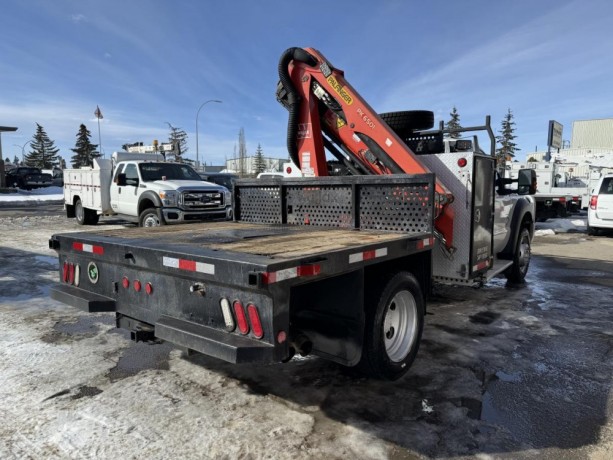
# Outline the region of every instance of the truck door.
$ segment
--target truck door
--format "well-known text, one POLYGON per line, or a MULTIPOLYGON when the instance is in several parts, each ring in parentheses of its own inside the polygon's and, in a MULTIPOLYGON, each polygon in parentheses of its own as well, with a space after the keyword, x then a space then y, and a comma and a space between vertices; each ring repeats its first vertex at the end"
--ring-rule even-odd
POLYGON ((124 173, 126 176, 126 186, 117 186, 117 213, 127 215, 136 216, 137 212, 138 196, 139 177, 137 165, 133 163, 129 163, 125 166, 124 173))
POLYGON ((111 207, 114 213, 118 213, 119 191, 120 187, 117 185, 118 179, 119 174, 123 173, 126 164, 120 163, 117 167, 113 175, 110 186, 110 197, 111 207))
POLYGON ((476 155, 475 154, 473 168, 474 168, 473 175, 474 180, 472 202, 472 221, 470 259, 470 271, 471 275, 488 269, 492 255, 493 239, 494 215, 494 195, 495 163, 494 158, 476 155))

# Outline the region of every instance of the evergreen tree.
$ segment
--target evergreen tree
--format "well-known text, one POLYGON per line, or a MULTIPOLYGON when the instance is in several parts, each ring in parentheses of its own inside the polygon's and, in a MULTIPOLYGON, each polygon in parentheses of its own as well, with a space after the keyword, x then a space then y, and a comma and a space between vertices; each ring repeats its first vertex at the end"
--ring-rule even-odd
POLYGON ((501 123, 500 135, 496 137, 496 141, 500 146, 500 148, 496 149, 496 156, 499 170, 503 171, 507 159, 511 160, 515 156, 515 152, 520 150, 514 140, 516 139, 515 132, 515 123, 513 114, 510 108, 501 123))
POLYGON ((11 163, 9 157, 6 157, 4 161, 6 164, 10 164, 11 163))
POLYGON ((260 144, 259 143, 257 149, 255 153, 254 164, 255 174, 258 174, 265 171, 266 167, 266 162, 263 155, 263 151, 260 144))
POLYGON ((183 129, 176 127, 172 126, 170 123, 166 122, 168 125, 170 130, 168 142, 173 146, 173 152, 172 154, 173 158, 169 158, 169 154, 167 154, 167 160, 173 160, 180 163, 184 162, 183 156, 188 150, 187 143, 187 139, 188 135, 183 129))
MULTIPOLYGON (((451 118, 446 124, 446 128, 452 130, 457 130, 462 128, 460 121, 460 116, 455 105, 450 113, 451 118)), ((453 139, 456 139, 460 137, 460 133, 454 132, 445 135, 448 137, 453 139)))
POLYGON ((71 159, 72 168, 78 168, 87 166, 89 167, 93 167, 93 160, 100 157, 101 155, 96 149, 97 145, 90 142, 91 133, 84 124, 81 124, 76 137, 77 137, 75 148, 71 149, 75 154, 71 159))
POLYGON ((50 139, 42 126, 36 123, 37 126, 36 131, 30 144, 31 151, 25 156, 25 165, 32 167, 37 167, 43 169, 51 169, 55 166, 59 165, 60 161, 60 156, 58 155, 59 149, 55 147, 54 142, 50 139))
POLYGON ((17 155, 16 154, 13 160, 13 164, 18 165, 20 164, 20 161, 17 155))

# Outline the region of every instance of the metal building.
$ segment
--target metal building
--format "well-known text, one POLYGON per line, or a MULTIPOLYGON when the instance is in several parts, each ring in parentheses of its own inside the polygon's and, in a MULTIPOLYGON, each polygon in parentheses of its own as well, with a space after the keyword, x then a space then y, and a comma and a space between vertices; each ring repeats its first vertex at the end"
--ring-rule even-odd
POLYGON ((598 149, 600 148, 613 150, 613 118, 608 118, 604 119, 580 120, 572 122, 571 148, 576 149, 598 149))

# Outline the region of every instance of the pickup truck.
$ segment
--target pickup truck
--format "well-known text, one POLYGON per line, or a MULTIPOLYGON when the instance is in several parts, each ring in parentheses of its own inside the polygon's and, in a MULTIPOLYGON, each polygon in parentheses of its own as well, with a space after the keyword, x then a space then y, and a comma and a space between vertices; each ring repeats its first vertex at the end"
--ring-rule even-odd
POLYGON ((6 172, 6 182, 8 186, 29 190, 37 188, 47 187, 53 185, 53 177, 49 174, 44 174, 39 168, 33 167, 18 167, 6 172))
POLYGON ((162 155, 121 152, 114 152, 111 159, 95 159, 93 167, 64 170, 64 198, 67 218, 75 218, 80 225, 96 225, 101 215, 110 215, 117 216, 145 227, 150 227, 213 218, 232 218, 231 193, 226 187, 203 181, 195 170, 186 164, 164 162, 162 155))

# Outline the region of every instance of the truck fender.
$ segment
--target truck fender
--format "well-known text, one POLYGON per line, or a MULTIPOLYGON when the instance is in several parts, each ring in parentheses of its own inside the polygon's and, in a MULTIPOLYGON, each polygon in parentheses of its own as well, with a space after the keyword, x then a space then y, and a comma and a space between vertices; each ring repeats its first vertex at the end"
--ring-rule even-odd
POLYGON ((161 200, 158 194, 153 191, 149 190, 141 194, 139 198, 138 207, 138 211, 137 216, 139 216, 141 212, 150 207, 153 207, 148 203, 153 203, 154 207, 159 208, 163 207, 161 200))
POLYGON ((517 239, 522 228, 527 227, 531 237, 531 239, 534 233, 534 228, 535 216, 533 211, 534 207, 533 203, 526 198, 518 200, 514 210, 511 222, 511 234, 504 249, 499 253, 499 257, 503 259, 513 259, 517 239), (522 225, 523 220, 526 222, 522 225))

